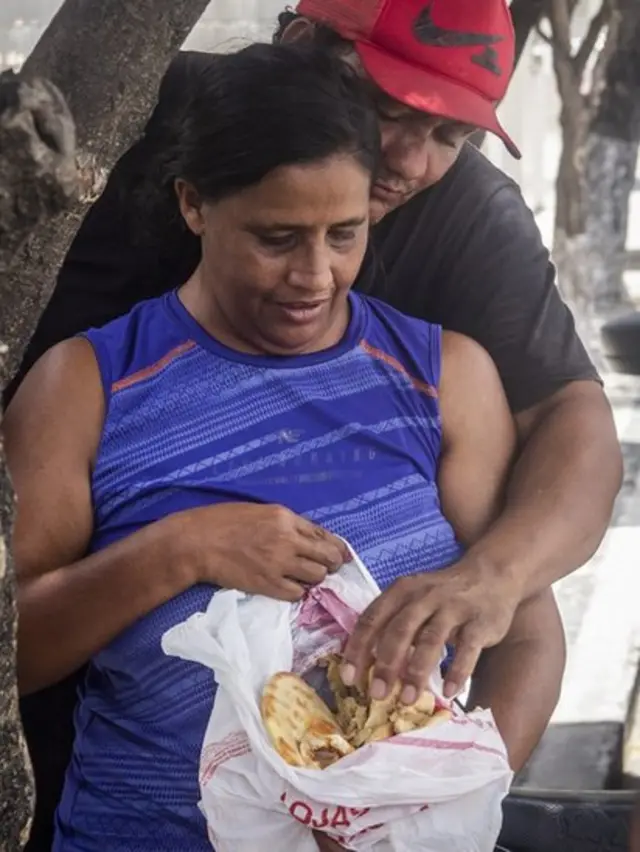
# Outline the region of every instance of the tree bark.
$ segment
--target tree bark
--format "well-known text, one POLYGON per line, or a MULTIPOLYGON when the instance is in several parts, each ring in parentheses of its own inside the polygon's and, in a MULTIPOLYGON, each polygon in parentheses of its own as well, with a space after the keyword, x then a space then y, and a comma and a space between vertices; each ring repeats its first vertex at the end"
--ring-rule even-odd
POLYGON ((27 60, 20 76, 28 80, 37 75, 51 80, 63 94, 77 123, 77 159, 80 175, 80 193, 71 208, 51 218, 22 246, 0 284, 3 324, 9 351, 0 369, 0 386, 4 387, 19 365, 24 349, 51 294, 59 267, 86 211, 103 189, 110 169, 141 131, 156 100, 159 83, 169 63, 208 4, 208 0, 66 0, 27 60))
POLYGON ((640 2, 636 0, 616 0, 619 23, 615 50, 611 54, 602 74, 602 91, 598 93, 591 120, 586 158, 587 210, 587 231, 589 245, 594 247, 591 272, 595 311, 607 316, 631 305, 623 282, 630 196, 634 186, 640 136, 640 2))
MULTIPOLYGON (((28 59, 19 77, 5 74, 0 77, 0 329, 0 391, 21 361, 24 350, 53 289, 57 272, 85 212, 104 187, 110 168, 142 129, 156 100, 158 86, 167 66, 206 7, 209 0, 66 0, 28 59), (71 114, 76 120, 77 144, 71 114)), ((16 613, 13 572, 8 548, 13 510, 13 494, 0 444, 0 852, 17 852, 27 841, 33 806, 33 784, 19 718, 15 671, 16 613)))
POLYGON ((602 7, 593 20, 578 51, 571 53, 567 0, 549 0, 553 35, 554 65, 561 101, 562 150, 556 186, 556 211, 553 256, 557 267, 560 288, 575 312, 579 329, 596 360, 600 360, 599 328, 602 322, 629 308, 630 302, 623 283, 629 202, 634 183, 640 133, 640 6, 637 0, 603 0, 602 7), (589 91, 585 92, 585 70, 604 25, 607 29, 605 44, 592 69, 589 91))
MULTIPOLYGON (((73 121, 61 94, 52 84, 36 79, 29 85, 10 73, 0 74, 0 281, 34 227, 69 204, 76 190, 75 139, 73 121)), ((33 786, 29 763, 19 718, 15 671, 16 613, 14 579, 8 544, 10 540, 13 509, 13 498, 0 441, 0 852, 14 852, 22 847, 27 839, 33 804, 33 786)), ((0 313, 0 361, 7 355, 5 313, 3 309, 0 313)))

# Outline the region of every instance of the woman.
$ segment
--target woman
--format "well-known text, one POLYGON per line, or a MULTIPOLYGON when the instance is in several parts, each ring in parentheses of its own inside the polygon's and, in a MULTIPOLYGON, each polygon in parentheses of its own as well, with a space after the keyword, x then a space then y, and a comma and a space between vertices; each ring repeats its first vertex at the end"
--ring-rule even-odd
MULTIPOLYGON (((19 678, 23 693, 41 689, 91 661, 76 715, 76 740, 56 823, 55 852, 210 849, 198 806, 198 758, 214 694, 214 681, 204 668, 162 655, 160 641, 165 630, 206 606, 215 588, 235 588, 293 601, 343 563, 347 555, 338 535, 350 541, 382 588, 404 576, 449 565, 495 516, 514 445, 513 425, 496 371, 486 353, 470 340, 415 320, 350 292, 366 250, 370 191, 378 147, 377 120, 356 80, 340 62, 316 52, 255 45, 205 68, 181 117, 174 159, 164 164, 165 181, 188 228, 202 239, 202 261, 192 277, 169 296, 143 303, 124 318, 55 347, 32 369, 10 407, 5 424, 6 449, 18 499, 14 541, 20 605, 19 678)), ((520 654, 546 598, 520 607, 499 665, 486 663, 475 697, 491 704, 520 654)))

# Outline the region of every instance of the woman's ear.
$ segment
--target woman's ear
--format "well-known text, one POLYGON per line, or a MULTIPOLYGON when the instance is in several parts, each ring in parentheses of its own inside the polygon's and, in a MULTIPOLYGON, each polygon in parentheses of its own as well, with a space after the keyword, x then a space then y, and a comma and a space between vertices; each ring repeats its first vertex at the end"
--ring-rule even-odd
POLYGON ((288 43, 306 40, 310 40, 312 36, 315 24, 310 20, 304 17, 296 17, 283 31, 280 39, 282 43, 288 43))
POLYGON ((199 194, 193 185, 182 179, 176 179, 174 187, 178 201, 181 214, 187 226, 195 236, 202 236, 204 229, 204 219, 202 211, 202 200, 199 194))

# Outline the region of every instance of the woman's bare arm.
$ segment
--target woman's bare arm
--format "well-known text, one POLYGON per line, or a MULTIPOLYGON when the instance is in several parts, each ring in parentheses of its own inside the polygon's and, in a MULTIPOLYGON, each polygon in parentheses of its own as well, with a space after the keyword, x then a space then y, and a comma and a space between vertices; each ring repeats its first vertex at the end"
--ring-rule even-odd
POLYGON ((42 358, 26 378, 8 410, 3 428, 8 464, 17 497, 17 510, 12 545, 18 583, 19 628, 18 645, 18 677, 22 693, 40 689, 71 673, 140 616, 192 583, 187 570, 181 572, 172 520, 156 524, 96 554, 84 558, 94 528, 91 492, 91 469, 101 435, 105 403, 98 368, 89 342, 79 338, 57 345, 42 358))
MULTIPOLYGON (((499 514, 515 448, 515 428, 496 368, 487 353, 472 340, 445 332, 443 342, 443 374, 441 386, 441 405, 443 424, 443 454, 440 476, 443 509, 461 541, 468 547, 484 534, 499 514)), ((558 699, 565 661, 564 633, 553 593, 548 589, 522 603, 517 609, 508 633, 500 643, 482 653, 473 675, 469 706, 491 707, 507 747, 512 768, 517 771, 524 765, 544 732, 558 699)), ((458 681, 456 670, 461 661, 455 659, 450 676, 458 681)), ((487 595, 500 595, 500 587, 485 590, 487 595)))
POLYGON ((496 367, 487 352, 473 340, 452 332, 444 332, 442 347, 442 374, 440 386, 440 404, 443 430, 442 449, 438 480, 443 512, 453 527, 459 540, 466 546, 471 545, 486 532, 491 523, 499 514, 516 447, 516 429, 496 367))

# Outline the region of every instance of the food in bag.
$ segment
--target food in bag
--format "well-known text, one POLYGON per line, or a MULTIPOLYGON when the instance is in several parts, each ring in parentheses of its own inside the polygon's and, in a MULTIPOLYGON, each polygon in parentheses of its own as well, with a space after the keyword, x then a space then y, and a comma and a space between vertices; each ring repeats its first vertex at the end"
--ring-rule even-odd
MULTIPOLYGON (((334 713, 315 690, 299 676, 290 672, 278 672, 267 681, 261 699, 261 715, 273 746, 283 759, 292 766, 324 769, 366 744, 387 739, 398 734, 406 734, 451 718, 452 714, 447 708, 437 706, 436 699, 431 691, 425 690, 413 705, 404 705, 399 699, 402 685, 399 680, 386 698, 379 700, 370 698, 365 684, 346 686, 340 675, 341 658, 336 653, 319 662, 327 671, 327 679, 335 709, 334 713)), ((371 667, 367 679, 367 686, 371 682, 373 671, 371 667)))
POLYGON ((271 677, 265 686, 261 702, 261 712, 265 727, 277 752, 289 765, 321 769, 334 763, 341 757, 353 752, 353 748, 345 738, 335 717, 326 704, 306 682, 293 673, 281 672, 271 677))
POLYGON ((446 716, 438 711, 446 703, 438 668, 430 676, 428 693, 410 709, 398 704, 398 689, 392 690, 393 700, 374 704, 366 693, 367 677, 358 690, 345 687, 340 678, 340 653, 360 614, 380 592, 370 575, 354 553, 353 561, 312 589, 298 605, 228 590, 215 593, 205 613, 198 613, 163 636, 164 652, 207 666, 215 675, 218 687, 203 744, 199 776, 202 808, 215 852, 252 852, 266 845, 273 849, 318 852, 314 832, 323 832, 346 848, 364 852, 489 852, 494 849, 502 819, 500 804, 512 779, 505 747, 489 710, 465 713, 454 705, 444 723, 411 730, 376 741, 370 738, 393 730, 417 724, 416 714, 424 712, 428 724, 446 716), (278 701, 270 703, 270 733, 263 714, 265 687, 278 671, 278 701), (291 764, 273 744, 279 728, 290 743, 300 763, 291 764), (293 683, 305 685, 293 692, 302 700, 301 717, 292 726, 287 709, 293 701, 290 688, 293 683), (367 748, 353 745, 369 721, 367 748), (313 724, 307 723, 308 699, 315 712, 313 724))

